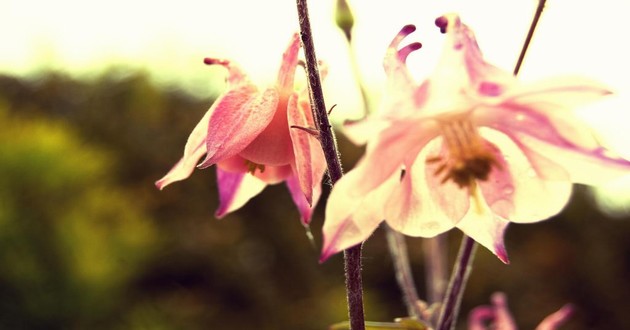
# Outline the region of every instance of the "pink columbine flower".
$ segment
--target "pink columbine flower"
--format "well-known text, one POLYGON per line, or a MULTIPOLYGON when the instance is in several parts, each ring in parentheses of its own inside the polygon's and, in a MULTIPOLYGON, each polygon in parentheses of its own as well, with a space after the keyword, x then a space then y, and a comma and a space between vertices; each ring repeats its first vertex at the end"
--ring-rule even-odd
MULTIPOLYGON (((511 315, 507 305, 507 299, 504 293, 494 293, 491 298, 492 306, 481 306, 477 307, 470 312, 468 319, 468 330, 485 330, 489 329, 502 330, 516 330, 518 329, 511 315)), ((571 305, 564 305, 561 309, 546 317, 536 328, 536 330, 557 330, 562 324, 566 322, 573 312, 571 305)))
POLYGON ((416 29, 411 25, 405 26, 393 40, 386 53, 384 65, 388 80, 385 105, 372 121, 379 122, 378 129, 368 141, 366 153, 355 169, 351 170, 334 186, 327 205, 322 260, 339 251, 359 243, 368 238, 383 219, 394 229, 410 236, 431 237, 456 227, 492 251, 504 262, 508 262, 503 242, 503 233, 509 222, 528 223, 546 219, 558 213, 566 205, 571 193, 572 183, 595 184, 630 173, 630 162, 612 155, 597 142, 589 128, 572 114, 571 109, 611 93, 607 88, 587 79, 576 77, 543 81, 533 84, 522 84, 512 75, 484 61, 473 33, 456 15, 446 15, 436 20, 436 24, 447 34, 443 54, 433 74, 419 86, 413 80, 405 64, 408 55, 420 47, 416 42, 400 48, 401 41, 416 29))
POLYGON ((223 65, 228 71, 227 90, 217 99, 191 133, 186 144, 183 157, 156 185, 160 190, 172 182, 183 180, 190 176, 195 167, 206 168, 216 164, 220 204, 215 216, 219 218, 239 208, 269 185, 285 181, 294 202, 298 208, 303 224, 308 224, 311 218, 313 206, 317 203, 321 193, 321 182, 326 166, 324 156, 318 141, 307 129, 314 126, 307 93, 295 91, 294 80, 300 46, 300 40, 296 32, 284 53, 276 85, 261 91, 251 82, 238 66, 227 60, 207 58, 204 63, 223 65), (200 158, 205 155, 205 159, 198 165, 200 158), (294 129, 292 125, 305 129, 294 129))

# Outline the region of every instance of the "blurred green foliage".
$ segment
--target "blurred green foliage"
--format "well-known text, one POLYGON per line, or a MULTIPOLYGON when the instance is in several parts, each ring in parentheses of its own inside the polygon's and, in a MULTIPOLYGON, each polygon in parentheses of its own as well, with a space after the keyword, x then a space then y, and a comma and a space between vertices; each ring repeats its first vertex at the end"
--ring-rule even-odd
MULTIPOLYGON (((85 82, 55 72, 27 78, 0 76, 0 329, 324 329, 345 319, 346 313, 341 256, 336 256, 322 265, 317 264, 318 250, 312 247, 284 185, 269 187, 240 210, 217 222, 212 215, 218 203, 213 169, 195 172, 190 179, 173 185, 160 192, 153 185, 180 157, 188 134, 213 100, 197 100, 183 91, 156 87, 146 74, 114 70, 85 82)), ((469 309, 488 302, 493 291, 506 291, 514 316, 523 329, 531 329, 545 316, 569 301, 577 307, 576 316, 566 329, 630 329, 627 316, 630 272, 629 221, 607 219, 593 207, 583 189, 578 189, 569 207, 554 220, 534 225, 513 225, 505 237, 512 262, 508 267, 480 248, 463 305, 461 329, 469 309)), ((366 313, 370 321, 391 321, 405 314, 382 233, 378 231, 364 247, 364 272, 366 313)), ((423 264, 420 239, 410 239, 410 256, 422 297, 423 264)), ((362 152, 338 135, 345 168, 350 168, 362 152)), ((312 231, 320 243, 323 201, 315 214, 312 231)), ((449 233, 452 254, 456 249, 460 234, 449 233)))

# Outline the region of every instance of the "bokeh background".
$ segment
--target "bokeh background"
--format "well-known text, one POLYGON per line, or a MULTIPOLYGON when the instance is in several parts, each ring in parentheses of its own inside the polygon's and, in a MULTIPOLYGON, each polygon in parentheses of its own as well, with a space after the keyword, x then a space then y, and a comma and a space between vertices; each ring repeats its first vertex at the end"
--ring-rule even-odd
MULTIPOLYGON (((326 191, 313 220, 314 245, 308 238, 284 185, 269 187, 238 211, 219 221, 212 217, 218 201, 214 170, 196 171, 191 178, 159 192, 153 185, 180 157, 189 132, 223 88, 224 71, 201 64, 205 56, 233 57, 262 85, 273 81, 281 52, 297 22, 293 1, 181 1, 167 5, 144 1, 95 3, 68 1, 9 1, 0 3, 0 257, 0 329, 323 329, 346 318, 343 266, 339 255, 320 265, 318 259, 326 191)), ((533 225, 511 225, 505 239, 512 264, 504 265, 484 249, 479 249, 463 304, 460 328, 464 329, 466 313, 476 306, 488 303, 492 292, 505 291, 520 329, 532 329, 544 316, 571 302, 577 310, 565 329, 629 329, 630 261, 628 191, 622 180, 597 191, 577 185, 571 203, 556 218, 533 225)), ((379 65, 386 45, 402 24, 415 23, 419 28, 413 37, 425 47, 409 61, 419 80, 429 72, 439 53, 441 37, 433 26, 433 19, 443 12, 457 11, 476 31, 486 58, 509 71, 516 58, 537 1, 427 1, 349 2, 357 16, 351 49, 333 22, 334 1, 313 1, 311 8, 319 55, 332 67, 326 89, 327 103, 337 104, 332 119, 337 123, 360 115, 364 105, 353 77, 352 58, 368 92, 368 105, 377 107, 383 76, 379 65)), ((619 93, 610 100, 579 111, 596 126, 604 141, 629 158, 627 138, 629 70, 625 62, 630 56, 622 41, 627 31, 622 19, 630 5, 616 0, 598 2, 550 0, 521 73, 526 81, 561 73, 588 75, 611 85, 619 93)), ((364 246, 364 282, 367 319, 387 322, 406 314, 381 229, 364 246)), ((421 239, 409 238, 409 252, 420 295, 425 296, 421 239)), ((345 169, 351 168, 363 151, 337 134, 345 169)), ((455 230, 447 235, 451 265, 461 234, 455 230)))

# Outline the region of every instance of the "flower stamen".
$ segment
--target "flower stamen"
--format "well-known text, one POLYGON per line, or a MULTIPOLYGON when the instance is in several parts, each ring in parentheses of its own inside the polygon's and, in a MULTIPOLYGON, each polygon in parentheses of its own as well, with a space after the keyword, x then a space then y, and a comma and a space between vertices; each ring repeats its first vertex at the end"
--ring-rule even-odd
POLYGON ((263 164, 254 163, 254 162, 247 160, 245 160, 245 163, 247 167, 247 172, 248 172, 253 175, 254 175, 257 169, 261 170, 260 171, 260 173, 264 173, 265 169, 265 165, 263 164))
POLYGON ((445 174, 440 183, 445 183, 451 180, 461 188, 467 187, 471 189, 475 187, 475 180, 487 180, 490 173, 493 167, 500 168, 500 165, 479 134, 477 130, 470 121, 464 118, 458 118, 454 119, 450 118, 448 121, 444 120, 440 121, 442 134, 447 152, 447 156, 436 155, 428 157, 425 162, 428 164, 440 163, 434 172, 435 176, 445 174))

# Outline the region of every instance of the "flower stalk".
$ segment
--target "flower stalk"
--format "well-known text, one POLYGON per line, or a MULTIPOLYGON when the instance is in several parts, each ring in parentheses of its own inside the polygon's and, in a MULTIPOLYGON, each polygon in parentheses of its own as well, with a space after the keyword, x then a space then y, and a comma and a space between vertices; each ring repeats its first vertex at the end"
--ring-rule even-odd
POLYGON ((402 234, 394 230, 389 225, 384 224, 388 246, 393 262, 397 282, 403 294, 403 298, 407 309, 408 315, 417 319, 422 319, 422 311, 420 310, 419 299, 413 278, 409 260, 405 238, 402 234))
POLYGON ((454 329, 465 286, 470 273, 472 269, 472 264, 477 246, 477 244, 473 239, 464 234, 460 247, 457 259, 445 297, 444 305, 441 311, 438 323, 437 330, 447 330, 454 329))
MULTIPOLYGON (((474 240, 466 235, 464 235, 449 285, 442 310, 438 321, 437 330, 447 330, 454 329, 465 286, 471 270, 477 243, 474 240)), ((519 71, 545 5, 546 0, 539 0, 538 5, 515 67, 512 73, 516 76, 519 71)))
MULTIPOLYGON (((325 104, 314 46, 306 0, 297 0, 297 6, 300 29, 300 34, 304 50, 307 76, 312 109, 319 138, 325 157, 331 184, 333 185, 343 176, 339 155, 337 150, 333 131, 328 119, 327 109, 325 104)), ((344 250, 344 257, 348 310, 349 308, 350 330, 365 330, 361 269, 361 254, 362 244, 344 250)))

